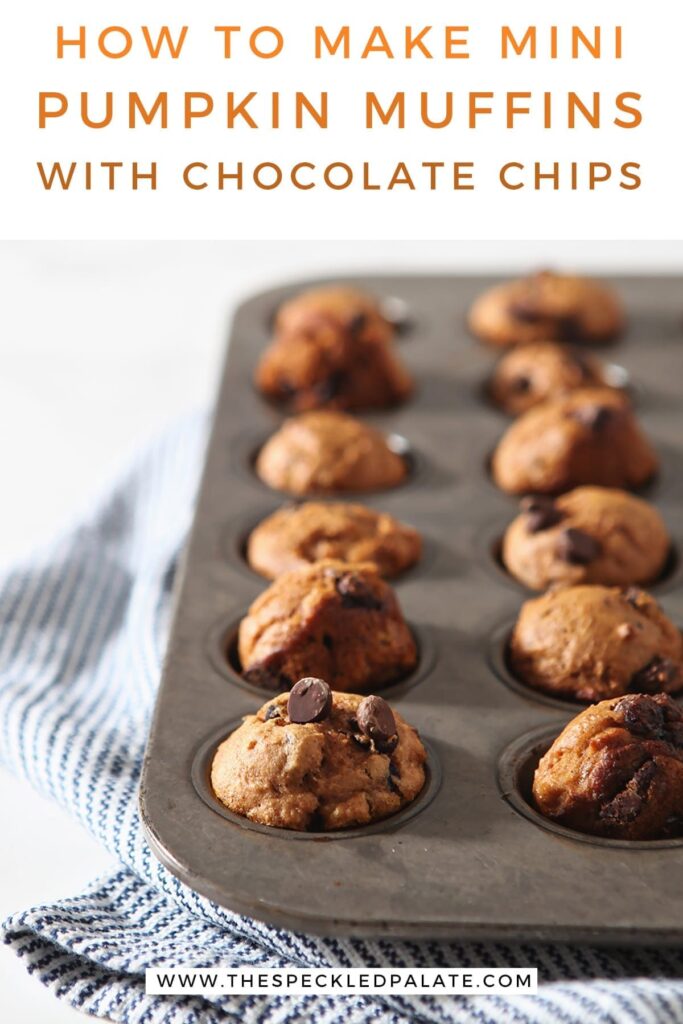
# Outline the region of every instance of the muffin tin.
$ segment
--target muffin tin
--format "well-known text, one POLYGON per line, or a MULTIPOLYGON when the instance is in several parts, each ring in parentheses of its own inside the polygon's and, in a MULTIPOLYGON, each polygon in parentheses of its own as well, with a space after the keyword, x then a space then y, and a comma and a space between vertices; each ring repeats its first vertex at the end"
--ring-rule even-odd
MULTIPOLYGON (((510 420, 487 403, 482 387, 496 355, 469 337, 464 318, 470 303, 492 279, 439 277, 367 277, 353 282, 391 301, 406 323, 396 342, 418 385, 414 398, 399 409, 361 417, 407 442, 412 474, 406 484, 385 492, 352 497, 419 527, 425 540, 426 558, 392 584, 419 642, 421 661, 415 675, 380 691, 424 737, 429 753, 428 785, 415 803, 394 817, 368 827, 335 833, 296 833, 254 825, 231 814, 214 799, 207 776, 212 752, 237 723, 267 700, 269 694, 243 682, 227 658, 230 634, 251 602, 268 584, 241 562, 247 528, 284 500, 253 476, 253 458, 258 447, 284 417, 256 393, 250 380, 278 304, 312 282, 261 294, 236 312, 192 533, 183 560, 171 635, 141 782, 140 805, 147 836, 156 855, 189 886, 231 910, 284 927, 330 935, 570 940, 619 945, 648 942, 680 944, 683 939, 683 841, 624 843, 580 835, 543 820, 528 803, 530 779, 541 752, 577 711, 577 705, 546 698, 501 678, 501 642, 526 594, 494 565, 491 554, 504 523, 514 516, 518 503, 495 488, 488 475, 486 459, 510 420)), ((627 335, 608 355, 625 367, 638 395, 638 412, 662 459, 662 472, 646 493, 674 527, 683 510, 683 366, 681 282, 672 278, 614 279, 631 317, 627 335)), ((658 597, 672 619, 683 624, 683 585, 669 585, 658 597)))

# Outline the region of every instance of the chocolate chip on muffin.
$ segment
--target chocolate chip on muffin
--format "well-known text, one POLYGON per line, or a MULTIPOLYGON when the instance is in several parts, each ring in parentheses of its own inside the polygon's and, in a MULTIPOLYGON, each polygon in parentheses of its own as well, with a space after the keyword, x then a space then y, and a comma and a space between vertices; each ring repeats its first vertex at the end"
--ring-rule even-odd
POLYGON ((557 542, 557 554, 559 559, 567 564, 585 566, 594 563, 600 554, 601 550, 601 544, 597 539, 584 531, 571 527, 566 527, 560 532, 557 542))
POLYGON ((247 560, 252 568, 267 578, 274 579, 284 572, 327 558, 350 562, 372 562, 384 577, 393 577, 406 570, 419 559, 421 552, 421 538, 416 530, 398 521, 391 516, 357 504, 341 503, 306 502, 300 505, 281 508, 265 519, 251 532, 247 545, 247 560))
POLYGON ((469 317, 470 330, 481 340, 496 347, 505 347, 551 341, 577 344, 603 344, 613 340, 623 331, 624 319, 621 303, 609 287, 596 281, 574 276, 556 274, 546 271, 521 279, 497 285, 480 296, 472 306, 469 317))
POLYGON ((319 721, 328 717, 332 706, 332 692, 328 684, 323 680, 312 677, 306 677, 297 681, 290 691, 287 706, 287 712, 290 722, 301 724, 319 721))
POLYGON ((346 414, 322 410, 299 415, 286 420, 279 429, 263 446, 257 457, 255 468, 259 477, 271 487, 297 495, 320 494, 340 492, 363 492, 396 487, 406 479, 408 471, 406 461, 389 446, 385 437, 377 430, 346 414))
POLYGON ((642 499, 621 490, 587 486, 578 488, 556 498, 541 497, 522 500, 519 516, 508 527, 503 538, 501 554, 504 565, 515 578, 533 590, 543 590, 554 584, 600 583, 610 585, 648 584, 660 577, 667 560, 671 544, 667 529, 657 509, 642 499))
POLYGON ((557 398, 580 388, 607 387, 606 371, 601 361, 592 354, 581 352, 574 347, 550 342, 538 342, 514 349, 502 357, 496 366, 489 385, 489 393, 493 402, 506 412, 516 416, 546 400, 557 398))
POLYGON ((211 781, 216 797, 234 813, 261 824, 304 831, 334 830, 369 824, 392 815, 413 801, 424 787, 426 752, 417 732, 380 697, 334 692, 323 679, 297 681, 290 694, 279 695, 250 717, 218 747, 211 769, 211 781))
POLYGON ((586 709, 568 724, 538 764, 533 783, 533 797, 538 810, 547 817, 569 828, 604 837, 629 840, 652 840, 683 835, 683 714, 680 707, 666 694, 649 695, 633 694, 616 699, 606 700, 586 709))
POLYGON ((395 352, 393 342, 394 329, 373 298, 356 289, 326 287, 304 292, 283 305, 276 318, 274 338, 259 362, 255 375, 256 385, 264 395, 297 411, 324 407, 340 409, 367 409, 391 406, 405 400, 412 392, 412 381, 395 352))
POLYGON ((507 430, 494 452, 491 467, 494 480, 505 492, 516 494, 535 493, 556 494, 584 484, 592 484, 610 487, 637 488, 650 481, 658 469, 658 459, 650 443, 644 435, 626 399, 618 391, 601 389, 583 389, 561 398, 544 402, 521 415, 507 430))
POLYGON ((683 639, 679 630, 664 613, 654 599, 642 590, 635 599, 634 592, 597 585, 578 585, 552 590, 523 604, 511 636, 508 653, 510 666, 515 675, 529 686, 562 698, 584 701, 597 701, 632 692, 676 692, 683 688, 683 639))
POLYGON ((379 575, 375 566, 369 563, 349 564, 332 560, 324 560, 284 574, 254 601, 239 627, 238 652, 243 676, 247 681, 272 690, 289 689, 301 676, 325 678, 335 690, 366 691, 395 681, 412 671, 417 663, 417 650, 414 638, 404 619, 394 591, 379 575))
POLYGON ((552 498, 540 495, 525 497, 520 503, 520 508, 524 514, 524 528, 527 533, 534 534, 548 529, 561 521, 562 515, 552 498))

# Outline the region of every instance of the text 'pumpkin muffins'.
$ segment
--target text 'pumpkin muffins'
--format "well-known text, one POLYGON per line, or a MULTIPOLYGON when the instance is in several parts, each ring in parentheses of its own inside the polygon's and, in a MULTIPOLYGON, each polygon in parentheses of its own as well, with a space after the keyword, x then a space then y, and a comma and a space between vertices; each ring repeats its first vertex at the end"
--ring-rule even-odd
POLYGON ((683 688, 683 639, 679 630, 664 613, 652 596, 636 588, 620 589, 591 584, 554 589, 540 597, 529 600, 522 607, 511 636, 508 655, 511 667, 516 676, 530 686, 556 696, 584 701, 596 701, 632 692, 676 692, 683 688))
POLYGON ((386 685, 410 673, 417 664, 418 654, 414 638, 404 619, 393 589, 381 578, 374 565, 325 560, 284 574, 254 601, 239 627, 238 650, 243 676, 248 681, 271 690, 287 689, 302 676, 315 676, 325 678, 336 691, 364 691, 386 685))
POLYGON ((296 830, 333 830, 365 825, 389 817, 413 801, 424 787, 426 752, 417 732, 380 697, 332 692, 325 681, 313 678, 300 679, 289 695, 283 694, 264 704, 255 715, 246 716, 242 725, 219 746, 212 763, 211 780, 215 796, 234 813, 261 824, 296 830))
POLYGON ((675 837, 683 834, 683 712, 669 696, 632 694, 615 700, 607 700, 586 709, 568 724, 539 763, 533 782, 533 797, 538 810, 547 817, 566 827, 589 834, 615 839, 644 841, 675 837))
POLYGON ((650 481, 658 469, 658 459, 650 443, 643 434, 626 398, 614 390, 598 389, 582 389, 562 398, 545 402, 529 410, 512 423, 494 451, 491 467, 493 477, 500 489, 513 494, 543 493, 554 494, 585 484, 631 489, 639 487, 650 481))
POLYGON ((374 491, 396 487, 406 479, 408 470, 405 460, 389 446, 385 437, 377 430, 346 414, 322 410, 303 414, 286 420, 279 429, 263 446, 257 457, 255 469, 259 477, 271 487, 297 495, 374 491))
POLYGON ((281 508, 258 524, 248 537, 247 560, 252 568, 267 578, 274 579, 283 573, 323 559, 335 559, 347 562, 372 562, 384 577, 396 576, 414 564, 421 555, 421 539, 417 531, 388 515, 357 504, 334 502, 306 502, 300 505, 281 508))
POLYGON ((642 499, 621 490, 587 486, 578 488, 556 498, 541 496, 522 499, 520 515, 508 526, 503 539, 501 555, 504 565, 515 578, 533 590, 543 590, 554 584, 597 583, 620 586, 649 584, 659 578, 667 560, 671 544, 667 529, 657 509, 642 499))
POLYGON ((391 406, 405 400, 412 392, 412 381, 397 356, 393 343, 394 328, 383 316, 377 301, 362 292, 352 288, 326 287, 305 292, 285 303, 278 312, 275 324, 275 336, 259 362, 256 372, 256 385, 263 394, 295 411, 325 407, 340 409, 370 409, 391 406))
POLYGON ((623 331, 624 319, 621 304, 611 288, 596 280, 544 271, 523 279, 502 283, 488 290, 473 303, 469 316, 469 327, 480 340, 497 347, 506 347, 544 341, 587 344, 604 344, 612 341, 623 331))

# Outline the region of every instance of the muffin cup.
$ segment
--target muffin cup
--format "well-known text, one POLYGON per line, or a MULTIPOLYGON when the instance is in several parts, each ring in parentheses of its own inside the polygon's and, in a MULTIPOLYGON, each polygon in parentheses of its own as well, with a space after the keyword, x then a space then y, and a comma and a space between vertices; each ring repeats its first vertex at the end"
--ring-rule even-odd
POLYGON ((598 836, 565 827, 542 814, 535 808, 532 793, 533 776, 540 761, 567 722, 561 722, 552 730, 546 726, 531 731, 514 740, 502 753, 498 761, 498 783, 503 797, 520 815, 537 826, 563 838, 605 848, 624 850, 664 850, 683 846, 683 836, 674 838, 645 840, 625 840, 598 836))
POLYGON ((227 723, 208 736, 198 748, 192 763, 191 774, 193 784, 198 794, 207 806, 232 824, 251 831, 284 839, 318 841, 349 839, 380 833, 393 832, 426 809, 437 794, 442 781, 440 764, 434 747, 421 736, 427 755, 425 766, 425 782, 421 791, 410 803, 394 814, 370 824, 329 831, 315 830, 308 831, 288 829, 265 825, 250 820, 229 810, 216 796, 210 781, 212 763, 218 746, 243 723, 240 718, 227 723))
MULTIPOLYGON (((206 641, 206 650, 212 666, 224 679, 258 697, 263 701, 283 690, 272 690, 252 684, 243 677, 237 648, 239 625, 249 609, 245 609, 239 616, 218 620, 209 631, 206 641)), ((408 673, 380 686, 369 684, 362 692, 381 694, 390 700, 406 692, 421 682, 433 671, 436 660, 436 645, 428 628, 411 622, 407 619, 407 624, 414 638, 418 654, 417 666, 408 673)))

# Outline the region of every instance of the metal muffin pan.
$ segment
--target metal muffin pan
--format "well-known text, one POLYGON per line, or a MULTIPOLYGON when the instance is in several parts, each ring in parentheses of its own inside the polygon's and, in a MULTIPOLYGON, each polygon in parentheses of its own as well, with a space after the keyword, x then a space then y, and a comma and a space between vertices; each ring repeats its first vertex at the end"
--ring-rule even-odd
MULTIPOLYGON (((617 843, 588 838, 545 822, 529 804, 528 780, 542 748, 577 711, 577 705, 539 698, 505 683, 496 672, 492 646, 502 623, 511 623, 527 594, 492 564, 490 546, 517 509, 517 501, 496 489, 487 472, 487 458, 510 420, 487 402, 481 388, 497 355, 468 336, 464 316, 475 296, 495 282, 490 278, 370 277, 349 281, 395 301, 407 326, 399 351, 417 381, 414 399, 396 409, 361 417, 385 432, 406 439, 414 462, 407 484, 380 493, 346 497, 386 511, 418 527, 428 541, 426 559, 393 582, 405 614, 420 640, 422 661, 414 678, 385 689, 389 701, 421 732, 430 750, 431 781, 412 809, 365 829, 350 830, 340 842, 318 832, 305 844, 297 833, 252 826, 218 806, 206 775, 212 751, 242 715, 254 712, 270 695, 241 681, 224 657, 225 639, 251 601, 268 585, 242 562, 247 528, 287 499, 266 487, 253 473, 253 453, 285 416, 258 396, 251 383, 254 366, 269 337, 273 312, 286 297, 317 282, 302 282, 257 296, 240 307, 235 316, 195 518, 178 585, 174 619, 141 782, 140 803, 145 829, 155 854, 189 886, 231 910, 295 930, 331 935, 482 938, 576 941, 621 945, 649 942, 679 945, 683 942, 683 848, 679 842, 617 843)), ((630 323, 624 340, 604 352, 625 368, 638 395, 638 412, 662 459, 662 471, 646 493, 673 526, 683 512, 683 365, 681 280, 674 278, 632 277, 613 280, 627 307, 630 323)), ((676 572, 658 597, 673 620, 683 624, 683 587, 676 572)))

